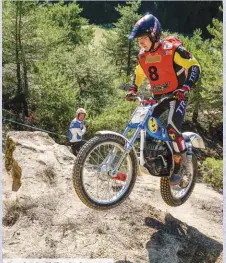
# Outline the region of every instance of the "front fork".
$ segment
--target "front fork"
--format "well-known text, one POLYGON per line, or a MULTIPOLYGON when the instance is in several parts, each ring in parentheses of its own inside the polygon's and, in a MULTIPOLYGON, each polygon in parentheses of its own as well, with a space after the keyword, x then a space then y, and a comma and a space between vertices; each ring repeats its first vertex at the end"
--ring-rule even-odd
POLYGON ((141 165, 143 166, 145 162, 144 161, 144 150, 145 136, 145 132, 143 128, 140 132, 140 158, 139 162, 140 160, 140 165, 141 165))
MULTIPOLYGON (((120 158, 118 162, 115 166, 114 168, 110 173, 110 174, 112 177, 116 177, 118 172, 118 170, 120 166, 126 155, 130 152, 139 133, 141 132, 141 142, 144 145, 144 134, 143 125, 141 124, 139 124, 137 129, 136 130, 134 134, 130 140, 131 141, 126 142, 124 149, 124 151, 120 158)), ((128 134, 129 128, 127 127, 122 135, 125 136, 128 134)), ((143 150, 142 152, 142 157, 143 155, 143 150)), ((143 145, 143 149, 144 147, 143 145)), ((113 151, 114 153, 114 150, 113 151)))

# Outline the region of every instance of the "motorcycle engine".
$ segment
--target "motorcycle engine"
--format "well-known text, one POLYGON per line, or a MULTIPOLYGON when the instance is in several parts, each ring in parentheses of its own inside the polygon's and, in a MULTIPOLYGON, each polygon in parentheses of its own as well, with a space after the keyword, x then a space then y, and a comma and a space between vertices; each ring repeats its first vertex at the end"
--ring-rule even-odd
POLYGON ((171 160, 171 153, 167 145, 164 141, 162 141, 155 139, 150 140, 152 141, 146 141, 146 144, 144 148, 144 156, 145 162, 144 167, 146 167, 150 173, 151 175, 158 176, 168 176, 169 174, 170 169, 172 161, 171 160))

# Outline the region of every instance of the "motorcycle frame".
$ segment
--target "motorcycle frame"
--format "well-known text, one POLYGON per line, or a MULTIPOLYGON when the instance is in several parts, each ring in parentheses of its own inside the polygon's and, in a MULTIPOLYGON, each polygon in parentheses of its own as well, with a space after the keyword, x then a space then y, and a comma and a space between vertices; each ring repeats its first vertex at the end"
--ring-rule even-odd
MULTIPOLYGON (((126 127, 122 135, 123 137, 127 139, 125 144, 124 151, 118 162, 114 168, 115 169, 111 171, 111 175, 113 176, 117 176, 117 172, 121 164, 121 163, 125 157, 131 150, 140 132, 140 152, 139 161, 140 167, 141 165, 143 169, 148 170, 143 166, 145 162, 144 157, 144 147, 146 136, 147 128, 147 124, 146 124, 150 117, 151 117, 154 110, 164 99, 162 99, 157 103, 153 105, 144 106, 147 107, 147 111, 143 119, 140 123, 134 124, 131 127, 131 121, 133 118, 138 108, 138 107, 135 109, 133 113, 129 122, 128 122, 126 127), (126 137, 131 129, 136 129, 131 139, 129 141, 127 137, 126 137)), ((161 136, 157 136, 157 138, 166 142, 171 152, 172 160, 172 165, 170 173, 170 176, 174 168, 174 161, 172 153, 174 153, 173 152, 170 139, 169 139, 168 135, 164 138, 161 136)), ((164 127, 158 118, 155 118, 162 127, 164 127)))
MULTIPOLYGON (((150 174, 144 166, 143 166, 145 162, 144 157, 144 148, 146 136, 147 128, 147 122, 152 115, 155 108, 165 99, 168 97, 164 97, 157 103, 153 105, 144 106, 148 108, 143 120, 139 123, 131 125, 131 121, 133 117, 136 112, 138 107, 134 111, 129 122, 128 122, 124 132, 120 134, 116 132, 108 131, 99 131, 96 133, 101 135, 108 134, 114 134, 123 138, 125 141, 124 151, 121 156, 118 162, 113 170, 109 171, 112 177, 115 177, 122 162, 126 155, 131 151, 136 140, 140 132, 140 149, 139 164, 142 169, 144 173, 150 174), (131 139, 130 140, 126 137, 131 129, 136 129, 131 139)), ((196 148, 204 149, 205 147, 203 140, 198 134, 191 132, 186 132, 182 133, 183 138, 187 138, 185 141, 186 146, 191 149, 196 148)), ((164 130, 165 136, 152 136, 154 135, 149 133, 150 137, 156 138, 160 140, 165 141, 168 147, 171 152, 172 167, 171 167, 169 176, 171 176, 174 169, 174 165, 173 152, 172 143, 165 128, 159 119, 155 118, 160 128, 164 130)), ((109 154, 105 164, 111 164, 113 158, 109 157, 113 154, 114 157, 114 149, 113 152, 109 154)), ((137 98, 141 103, 141 100, 138 96, 137 98)))
MULTIPOLYGON (((142 122, 138 124, 136 130, 133 135, 129 142, 129 148, 128 146, 128 142, 125 148, 125 151, 128 152, 132 149, 131 148, 134 144, 137 138, 139 133, 140 133, 140 144, 139 151, 140 149, 139 156, 139 162, 140 166, 144 169, 141 169, 146 173, 150 174, 147 170, 143 165, 145 164, 144 153, 144 148, 146 139, 147 129, 146 125, 148 120, 150 119, 154 110, 163 100, 160 101, 160 102, 153 105, 145 106, 149 108, 148 109, 144 118, 142 122)), ((157 140, 158 139, 166 142, 166 143, 168 147, 171 152, 171 156, 173 157, 173 151, 171 142, 167 134, 164 139, 162 136, 157 136, 157 140)), ((136 112, 138 107, 134 110, 134 111, 129 122, 128 123, 122 135, 125 137, 127 136, 129 131, 134 128, 130 128, 131 121, 133 117, 136 112)), ((160 120, 157 118, 155 118, 158 122, 159 125, 164 127, 165 131, 166 130, 164 126, 162 125, 160 120)), ((172 157, 172 164, 171 171, 173 171, 174 167, 174 160, 172 157)), ((153 136, 149 134, 152 138, 156 138, 156 137, 153 136)))

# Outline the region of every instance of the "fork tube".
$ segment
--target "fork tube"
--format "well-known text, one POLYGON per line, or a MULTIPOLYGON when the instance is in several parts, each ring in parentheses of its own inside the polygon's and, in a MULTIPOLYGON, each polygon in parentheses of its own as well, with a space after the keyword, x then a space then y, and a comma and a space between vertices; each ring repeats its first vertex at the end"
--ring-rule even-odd
POLYGON ((129 142, 128 144, 127 142, 126 150, 129 150, 130 151, 133 146, 134 143, 137 138, 138 134, 140 133, 141 127, 141 125, 139 128, 139 125, 135 132, 130 141, 129 142))
POLYGON ((144 148, 145 134, 145 133, 144 129, 141 129, 140 134, 140 165, 144 165, 144 151, 143 153, 144 148))
MULTIPOLYGON (((125 150, 119 160, 111 174, 113 175, 111 176, 115 176, 117 175, 117 171, 121 164, 121 163, 126 155, 132 148, 135 141, 140 131, 141 133, 141 141, 143 136, 143 144, 141 146, 141 161, 144 165, 143 148, 144 150, 144 125, 146 121, 149 116, 150 113, 147 113, 144 119, 138 126, 135 133, 134 134, 130 141, 126 143, 125 150), (143 130, 143 134, 142 136, 142 132, 143 130)), ((123 134, 124 134, 129 131, 126 129, 123 134)))
POLYGON ((114 169, 111 174, 114 176, 118 175, 117 174, 117 171, 126 155, 131 150, 136 139, 141 129, 141 127, 138 127, 135 133, 129 142, 126 142, 125 149, 118 162, 115 166, 114 169))
POLYGON ((128 133, 128 131, 131 129, 127 127, 129 126, 127 126, 122 135, 126 137, 128 133))

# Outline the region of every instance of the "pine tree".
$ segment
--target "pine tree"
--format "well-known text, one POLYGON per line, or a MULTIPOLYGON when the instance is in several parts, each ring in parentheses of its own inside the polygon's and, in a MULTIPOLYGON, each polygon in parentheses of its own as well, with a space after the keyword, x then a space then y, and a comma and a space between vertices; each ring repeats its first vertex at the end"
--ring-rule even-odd
POLYGON ((35 35, 35 29, 36 31, 35 23, 30 23, 34 21, 31 14, 36 4, 33 2, 29 2, 20 1, 16 2, 3 2, 3 70, 3 106, 7 104, 10 100, 14 105, 14 109, 19 117, 21 113, 21 117, 24 121, 25 116, 28 116, 28 107, 27 98, 29 87, 28 72, 31 60, 29 57, 29 53, 33 53, 29 44, 29 39, 35 35), (8 102, 4 100, 7 97, 8 102))
MULTIPOLYGON (((70 2, 65 5, 64 1, 60 1, 60 2, 52 4, 47 4, 48 8, 44 8, 45 15, 57 25, 67 31, 67 36, 73 44, 87 43, 88 42, 92 39, 93 35, 93 30, 91 26, 87 27, 88 23, 88 20, 82 17, 81 16, 82 8, 80 8, 76 1, 70 2)), ((46 6, 46 4, 43 5, 46 6)))
MULTIPOLYGON (((213 19, 212 24, 214 26, 208 25, 207 29, 213 37, 209 50, 209 63, 205 63, 205 67, 209 68, 208 75, 206 73, 205 86, 205 92, 202 93, 203 98, 205 101, 205 106, 208 112, 209 128, 214 127, 217 123, 222 122, 223 116, 223 100, 222 102, 223 94, 223 23, 217 19, 213 19)), ((222 9, 219 10, 223 11, 222 9)))
POLYGON ((127 76, 129 76, 135 65, 136 61, 136 56, 138 51, 138 47, 134 41, 128 41, 128 37, 133 27, 136 22, 140 17, 137 13, 141 3, 140 0, 136 1, 131 1, 126 3, 126 6, 121 7, 120 5, 115 9, 120 13, 120 17, 116 23, 114 23, 115 29, 107 34, 105 34, 106 40, 104 47, 105 51, 118 67, 120 73, 126 73, 127 76))
POLYGON ((34 100, 30 98, 30 89, 31 85, 36 85, 35 80, 39 73, 39 64, 48 60, 50 54, 58 52, 60 46, 64 50, 72 50, 76 45, 90 41, 92 37, 92 27, 87 27, 88 23, 86 19, 80 17, 81 8, 75 2, 64 5, 63 2, 53 4, 46 2, 41 2, 37 4, 35 1, 4 1, 3 4, 3 107, 14 110, 24 121, 25 117, 29 114, 30 108, 34 108, 34 100))

